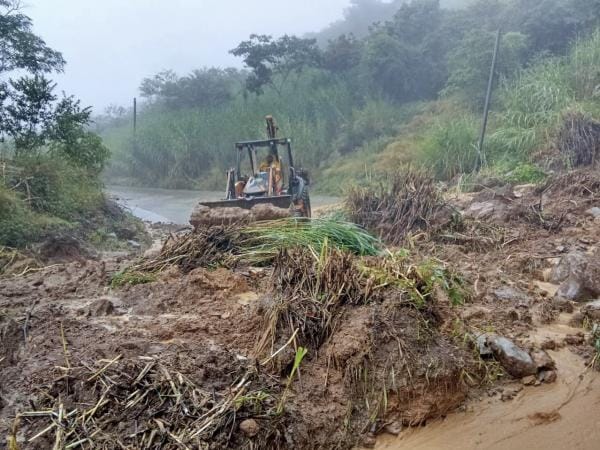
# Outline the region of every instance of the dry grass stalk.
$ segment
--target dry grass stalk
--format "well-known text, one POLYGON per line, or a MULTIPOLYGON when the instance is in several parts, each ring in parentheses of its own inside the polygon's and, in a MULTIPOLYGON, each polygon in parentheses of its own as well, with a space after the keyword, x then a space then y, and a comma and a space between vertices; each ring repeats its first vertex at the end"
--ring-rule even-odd
POLYGON ((252 445, 256 448, 272 448, 271 433, 278 437, 279 431, 275 429, 282 418, 275 413, 276 399, 266 392, 268 387, 256 388, 259 378, 254 370, 250 369, 229 388, 221 392, 205 391, 179 372, 173 372, 158 359, 142 358, 135 361, 123 361, 120 356, 108 361, 97 362, 91 367, 84 366, 72 367, 68 376, 61 377, 43 390, 50 395, 44 397, 42 410, 19 413, 18 419, 40 425, 28 438, 27 442, 43 441, 55 449, 86 448, 110 449, 119 448, 154 449, 171 448, 205 448, 217 444, 224 448, 230 445, 252 445), (265 418, 260 434, 251 443, 236 435, 238 423, 248 417, 265 418))
POLYGON ((594 120, 580 112, 568 112, 563 119, 563 124, 558 133, 555 141, 555 145, 560 155, 566 158, 570 167, 590 166, 595 165, 597 157, 600 152, 600 122, 594 120))
POLYGON ((389 187, 383 184, 377 187, 357 188, 351 190, 346 200, 346 207, 352 221, 379 235, 385 241, 394 245, 402 244, 406 235, 413 231, 427 227, 431 219, 444 203, 433 178, 423 172, 411 169, 401 173, 394 174, 389 181, 389 187))

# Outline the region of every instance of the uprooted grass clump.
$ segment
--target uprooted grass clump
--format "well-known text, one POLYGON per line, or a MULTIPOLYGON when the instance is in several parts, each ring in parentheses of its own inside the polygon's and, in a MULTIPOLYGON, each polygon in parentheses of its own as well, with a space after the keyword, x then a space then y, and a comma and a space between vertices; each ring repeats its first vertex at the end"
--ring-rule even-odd
POLYGON ((165 242, 159 255, 152 258, 145 258, 114 276, 112 283, 115 287, 126 284, 137 284, 154 281, 154 275, 171 266, 176 266, 186 273, 198 267, 209 268, 225 267, 233 268, 239 264, 267 265, 274 261, 281 249, 300 247, 311 249, 319 253, 325 244, 358 255, 375 255, 380 252, 380 244, 379 240, 354 224, 333 219, 315 219, 311 220, 283 219, 274 221, 258 222, 252 225, 240 226, 233 225, 198 228, 192 232, 169 237, 165 242))
POLYGON ((430 221, 443 204, 443 200, 433 178, 424 172, 410 169, 393 175, 385 182, 378 186, 364 187, 357 187, 351 190, 346 199, 346 206, 351 220, 376 234, 386 242, 395 245, 402 244, 407 234, 413 231, 427 227, 430 221))
POLYGON ((284 422, 284 415, 277 411, 279 386, 258 375, 255 370, 238 367, 233 383, 218 389, 206 389, 158 359, 145 357, 134 360, 123 360, 118 358, 86 363, 76 367, 61 368, 65 373, 41 389, 40 401, 35 410, 21 412, 17 417, 15 428, 26 428, 26 442, 30 445, 40 444, 45 448, 120 448, 154 449, 171 448, 279 448, 284 437, 280 427, 284 422), (253 419, 257 425, 250 438, 239 430, 239 424, 246 419, 253 419))
POLYGON ((265 331, 258 345, 258 354, 272 353, 279 346, 289 344, 290 340, 311 350, 318 350, 331 334, 341 318, 345 307, 354 307, 381 302, 387 298, 397 298, 400 303, 415 309, 426 311, 431 305, 429 300, 440 288, 451 304, 461 304, 467 299, 468 295, 461 278, 453 274, 438 261, 426 260, 414 265, 407 251, 380 257, 359 257, 335 248, 324 246, 319 254, 312 249, 298 248, 281 251, 275 261, 271 284, 274 302, 265 320, 265 331))
POLYGON ((595 164, 600 152, 600 122, 599 122, 580 112, 567 112, 563 118, 562 125, 559 130, 555 139, 554 144, 558 153, 568 167, 575 168, 573 167, 592 166, 595 164))

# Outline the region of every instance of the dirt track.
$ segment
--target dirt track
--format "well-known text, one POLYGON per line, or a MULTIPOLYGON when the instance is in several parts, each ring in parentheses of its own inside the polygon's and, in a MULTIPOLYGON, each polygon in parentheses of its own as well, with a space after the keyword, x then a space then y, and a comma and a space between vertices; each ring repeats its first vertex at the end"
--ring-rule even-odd
MULTIPOLYGON (((238 415, 255 419, 262 432, 258 436, 285 447, 373 445, 373 433, 403 430, 399 437, 380 436, 377 449, 423 448, 595 448, 599 404, 597 371, 587 367, 595 354, 581 321, 573 321, 582 303, 568 302, 573 312, 561 311, 566 305, 552 299, 560 284, 548 281, 548 274, 566 255, 576 250, 592 256, 600 243, 600 222, 584 212, 595 204, 597 189, 582 175, 579 191, 575 183, 548 193, 541 217, 529 214, 538 197, 531 186, 502 193, 492 191, 452 197, 452 203, 472 219, 464 229, 415 236, 411 252, 444 260, 463 276, 473 294, 465 306, 449 309, 443 303, 435 304, 426 319, 431 323, 422 329, 422 318, 394 297, 385 297, 381 303, 346 308, 326 341, 302 364, 301 376, 288 397, 286 412, 277 422, 242 408, 238 415), (463 338, 476 331, 492 331, 514 340, 525 349, 547 348, 557 367, 557 382, 523 387, 523 381, 512 379, 492 361, 473 369, 472 352, 463 338), (390 391, 384 420, 369 422, 368 385, 358 381, 366 373, 390 366, 398 378, 408 368, 412 383, 390 391), (427 421, 427 427, 406 428, 427 421)), ((142 358, 151 358, 189 379, 204 392, 223 397, 256 360, 256 347, 265 332, 265 317, 271 307, 269 269, 251 268, 209 270, 200 268, 184 274, 176 267, 163 272, 154 283, 115 289, 109 287, 111 275, 127 265, 130 260, 108 255, 101 259, 59 263, 18 277, 10 276, 0 279, 2 350, 0 357, 0 434, 14 434, 23 448, 48 448, 55 435, 50 432, 30 443, 26 441, 44 428, 43 421, 23 417, 16 426, 14 413, 54 407, 44 393, 60 393, 67 408, 90 408, 96 401, 73 388, 75 367, 100 367, 119 356, 124 367, 142 358)), ((282 394, 293 353, 281 352, 280 367, 260 370, 254 386, 278 399, 282 394)), ((213 436, 216 447, 252 445, 253 434, 238 428, 238 419, 213 436)), ((126 425, 138 433, 137 421, 126 425)))

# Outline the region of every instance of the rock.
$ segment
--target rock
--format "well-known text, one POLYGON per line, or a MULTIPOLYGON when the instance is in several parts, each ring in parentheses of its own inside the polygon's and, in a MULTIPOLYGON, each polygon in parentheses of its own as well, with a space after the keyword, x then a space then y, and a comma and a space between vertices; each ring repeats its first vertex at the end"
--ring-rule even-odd
POLYGON ((509 374, 516 378, 522 378, 529 375, 533 375, 537 373, 537 367, 531 356, 525 351, 508 339, 500 336, 491 336, 487 338, 487 343, 490 347, 494 355, 509 374))
POLYGON ((583 315, 591 320, 600 321, 600 298, 584 305, 580 310, 583 315))
POLYGON ((253 419, 245 419, 240 423, 239 427, 242 432, 247 436, 249 437, 253 437, 257 435, 260 430, 260 428, 257 422, 253 419))
POLYGON ((503 286, 493 291, 493 295, 499 300, 504 301, 508 301, 512 302, 516 304, 520 304, 529 305, 530 299, 528 295, 519 289, 511 286, 503 286))
POLYGON ((532 385, 534 385, 537 380, 536 376, 532 375, 529 375, 529 376, 522 378, 522 383, 527 386, 532 385))
POLYGON ((573 251, 562 257, 560 259, 558 263, 551 272, 549 281, 552 283, 559 284, 567 280, 570 276, 574 276, 576 279, 582 276, 587 264, 587 259, 585 253, 578 251, 573 251))
POLYGON ((396 421, 385 425, 383 431, 386 433, 397 436, 400 434, 403 428, 401 423, 396 421))
POLYGON ((477 348, 481 357, 489 357, 493 356, 493 352, 488 344, 488 335, 486 334, 482 334, 476 337, 476 342, 477 348))
POLYGON ((600 208, 598 207, 593 207, 585 211, 585 214, 588 216, 595 218, 600 218, 600 208))
POLYGON ((573 277, 568 277, 560 286, 556 294, 556 297, 561 299, 577 301, 585 297, 585 291, 582 282, 577 279, 573 277))
POLYGON ((134 240, 128 240, 127 243, 132 247, 136 249, 139 249, 141 246, 142 245, 138 242, 134 240))
POLYGON ((376 438, 373 434, 369 433, 369 434, 363 437, 362 440, 362 446, 365 448, 374 448, 376 444, 376 438))
POLYGON ((492 219, 501 220, 505 220, 507 213, 507 207, 503 202, 498 199, 491 200, 478 202, 478 201, 471 203, 464 213, 464 217, 472 218, 478 220, 488 220, 492 219))
POLYGON ((573 251, 562 257, 559 262, 555 267, 551 275, 551 282, 561 284, 555 296, 576 301, 585 301, 600 295, 600 249, 596 248, 593 253, 589 255, 579 251, 573 251))
POLYGON ((542 343, 541 348, 544 350, 556 350, 558 347, 557 343, 553 340, 549 338, 548 338, 542 343))
POLYGON ((544 370, 539 373, 538 378, 540 382, 545 383, 554 383, 557 379, 557 374, 556 370, 544 370))
POLYGON ((559 297, 557 296, 552 299, 552 304, 553 308, 558 310, 559 311, 568 313, 572 313, 574 309, 573 304, 571 301, 566 299, 567 298, 559 297))
POLYGON ((535 350, 530 354, 535 364, 538 371, 545 370, 552 370, 556 368, 556 365, 554 361, 548 354, 545 350, 535 350))
POLYGON ((106 299, 100 299, 95 301, 89 306, 88 315, 95 317, 102 316, 106 316, 111 315, 114 311, 114 305, 110 300, 106 299))

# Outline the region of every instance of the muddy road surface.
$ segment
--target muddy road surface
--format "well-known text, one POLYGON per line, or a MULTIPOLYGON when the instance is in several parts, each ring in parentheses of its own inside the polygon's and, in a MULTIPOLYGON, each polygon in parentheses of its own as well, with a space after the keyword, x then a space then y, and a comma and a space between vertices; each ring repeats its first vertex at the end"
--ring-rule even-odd
MULTIPOLYGON (((125 187, 111 185, 106 187, 106 192, 115 198, 123 206, 131 210, 133 214, 143 220, 152 222, 173 223, 187 226, 192 210, 199 201, 214 201, 221 200, 224 196, 224 192, 212 191, 180 190, 170 189, 125 187)), ((310 194, 313 208, 317 208, 339 203, 340 199, 336 197, 310 194)))
MULTIPOLYGON (((600 213, 600 179, 596 173, 583 171, 552 180, 541 192, 537 186, 510 186, 468 194, 446 194, 453 213, 444 224, 411 235, 408 251, 362 258, 333 250, 316 260, 307 249, 284 252, 267 265, 232 264, 230 259, 203 267, 204 250, 227 252, 196 235, 173 235, 177 227, 148 226, 157 243, 169 239, 167 259, 160 259, 160 244, 149 254, 101 253, 95 258, 50 258, 39 267, 24 264, 0 277, 0 436, 10 449, 83 448, 183 449, 188 448, 267 448, 492 449, 598 449, 600 404, 597 340, 600 311, 600 213), (125 270, 149 262, 160 268, 150 273, 125 270), (448 280, 465 288, 457 302, 448 280), (181 253, 182 238, 189 246, 181 253)), ((177 214, 197 200, 196 193, 171 199, 163 196, 157 209, 155 196, 145 191, 136 205, 177 222, 177 214)))

